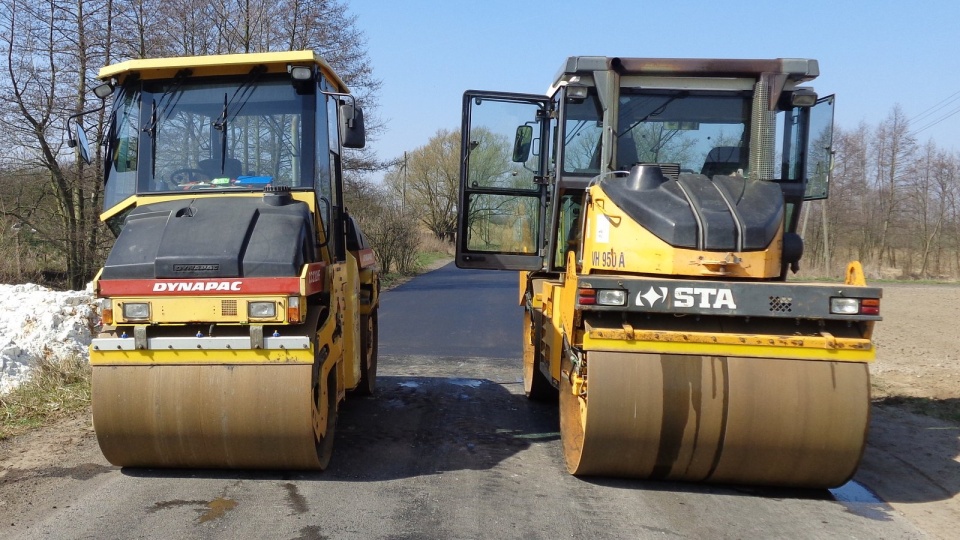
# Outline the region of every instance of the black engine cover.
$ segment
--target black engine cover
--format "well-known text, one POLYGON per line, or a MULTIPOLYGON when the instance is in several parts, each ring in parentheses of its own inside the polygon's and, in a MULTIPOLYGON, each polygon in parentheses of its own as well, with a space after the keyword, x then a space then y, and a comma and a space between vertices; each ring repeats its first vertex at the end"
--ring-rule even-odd
MULTIPOLYGON (((606 177, 598 183, 612 201, 632 219, 662 240, 675 247, 711 251, 752 251, 766 249, 777 235, 784 218, 784 202, 781 188, 773 182, 751 180, 741 177, 717 175, 712 178, 697 174, 680 174, 677 179, 662 177, 657 181, 650 180, 649 166, 636 166, 627 177, 606 177)), ((659 177, 658 167, 653 169, 659 177)))
POLYGON ((209 278, 297 276, 305 263, 315 260, 313 221, 306 203, 291 200, 281 205, 267 204, 260 198, 224 197, 185 199, 136 207, 128 216, 103 269, 102 279, 209 278))

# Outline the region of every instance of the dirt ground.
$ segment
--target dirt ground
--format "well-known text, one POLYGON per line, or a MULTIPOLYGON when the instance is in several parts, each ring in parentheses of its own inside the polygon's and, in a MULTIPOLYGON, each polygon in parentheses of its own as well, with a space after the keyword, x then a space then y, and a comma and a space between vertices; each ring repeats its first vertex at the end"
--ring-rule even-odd
POLYGON ((960 405, 960 286, 885 284, 881 308, 882 322, 877 325, 874 337, 878 348, 877 360, 871 367, 874 405, 868 447, 856 479, 874 491, 877 495, 934 537, 954 538, 960 518, 960 422, 951 422, 914 414, 910 411, 937 409, 950 412, 956 420, 960 405))
MULTIPOLYGON (((933 406, 956 407, 960 401, 960 344, 958 326, 960 319, 960 286, 910 285, 885 285, 881 311, 884 321, 878 324, 874 337, 878 347, 878 361, 872 366, 874 402, 869 442, 856 480, 932 537, 952 538, 960 521, 960 424, 913 414, 917 400, 902 405, 897 398, 928 398, 920 402, 933 406)), ((88 414, 11 440, 0 442, 0 489, 10 488, 8 473, 57 462, 75 451, 92 451, 96 444, 88 414)))
POLYGON ((874 397, 897 396, 927 398, 946 401, 960 399, 960 290, 960 286, 884 284, 884 296, 881 302, 881 311, 884 321, 877 325, 875 335, 878 351, 878 359, 871 369, 874 381, 874 397))

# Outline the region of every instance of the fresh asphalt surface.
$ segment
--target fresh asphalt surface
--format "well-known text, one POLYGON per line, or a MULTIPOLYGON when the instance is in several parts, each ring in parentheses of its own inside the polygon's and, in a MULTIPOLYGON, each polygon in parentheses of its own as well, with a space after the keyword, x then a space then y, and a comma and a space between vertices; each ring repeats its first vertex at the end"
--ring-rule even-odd
POLYGON ((514 272, 457 269, 453 264, 448 264, 424 277, 413 280, 387 293, 389 301, 383 301, 380 313, 380 346, 383 353, 390 356, 413 355, 515 359, 521 358, 522 321, 523 311, 519 304, 518 289, 518 274, 514 272))
POLYGON ((119 469, 106 463, 89 433, 62 463, 8 471, 0 484, 0 538, 266 538, 289 539, 454 538, 531 539, 586 538, 923 538, 924 534, 883 503, 867 500, 839 502, 829 492, 741 488, 613 479, 579 479, 565 473, 555 404, 530 402, 522 395, 520 344, 522 310, 517 306, 516 273, 461 271, 450 265, 412 280, 382 295, 379 389, 373 398, 348 398, 340 413, 333 460, 324 473, 119 469))

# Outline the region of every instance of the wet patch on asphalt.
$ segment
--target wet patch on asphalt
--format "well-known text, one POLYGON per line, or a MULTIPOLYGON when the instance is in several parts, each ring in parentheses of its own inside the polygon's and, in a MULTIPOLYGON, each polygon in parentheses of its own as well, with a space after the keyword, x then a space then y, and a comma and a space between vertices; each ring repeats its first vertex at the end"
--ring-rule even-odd
POLYGON ((282 485, 287 492, 288 506, 297 514, 302 514, 308 512, 308 507, 306 499, 300 492, 296 484, 292 483, 286 483, 282 485))
POLYGON ((218 497, 210 501, 200 500, 184 500, 180 499, 158 502, 147 509, 147 513, 153 513, 165 510, 183 507, 200 507, 193 510, 199 514, 198 521, 201 524, 221 518, 229 511, 234 509, 238 504, 236 500, 224 497, 218 497))
POLYGON ((7 469, 0 478, 0 484, 11 484, 27 480, 42 478, 70 478, 83 481, 91 479, 99 475, 107 473, 112 471, 119 470, 119 467, 102 465, 93 463, 84 463, 71 467, 44 467, 32 469, 7 469))

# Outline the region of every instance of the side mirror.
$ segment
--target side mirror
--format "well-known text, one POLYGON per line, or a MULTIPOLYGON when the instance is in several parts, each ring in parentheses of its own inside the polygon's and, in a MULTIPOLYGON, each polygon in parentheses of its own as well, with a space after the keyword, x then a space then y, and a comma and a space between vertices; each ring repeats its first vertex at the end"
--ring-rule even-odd
POLYGON ((359 149, 365 147, 365 130, 362 109, 350 103, 341 103, 339 107, 340 125, 340 129, 343 147, 359 149))
POLYGON ((94 87, 93 91, 96 96, 102 100, 103 100, 110 96, 113 92, 113 86, 109 83, 104 83, 94 87))
POLYGON ((81 124, 78 120, 76 123, 75 121, 74 139, 68 142, 68 146, 77 146, 78 155, 85 163, 90 164, 91 162, 89 143, 81 124))
POLYGON ((524 163, 529 159, 533 137, 533 128, 529 125, 524 125, 518 126, 516 133, 513 151, 512 161, 518 163, 524 163))

